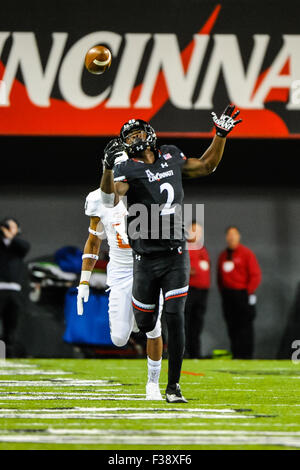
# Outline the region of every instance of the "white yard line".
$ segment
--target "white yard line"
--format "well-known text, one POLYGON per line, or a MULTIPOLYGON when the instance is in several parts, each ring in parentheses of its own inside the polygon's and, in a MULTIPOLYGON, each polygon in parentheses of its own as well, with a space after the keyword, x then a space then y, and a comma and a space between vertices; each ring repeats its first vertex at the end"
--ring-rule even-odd
MULTIPOLYGON (((29 393, 23 392, 0 392, 0 400, 13 399, 19 399, 29 397, 35 398, 36 397, 42 398, 46 396, 75 397, 96 397, 101 395, 106 396, 111 396, 112 394, 106 392, 114 392, 113 396, 127 396, 127 394, 123 393, 118 389, 114 389, 110 390, 109 389, 105 389, 92 393, 83 391, 71 393, 72 392, 59 392, 61 391, 53 392, 27 392, 29 393), (116 391, 120 393, 115 393, 116 391)), ((136 396, 136 393, 131 395, 136 396)))
POLYGON ((107 395, 103 395, 99 394, 100 395, 91 397, 92 396, 79 395, 75 396, 69 396, 57 394, 55 395, 46 395, 48 394, 37 396, 30 396, 26 395, 14 396, 1 396, 1 399, 7 401, 30 401, 53 400, 74 400, 97 401, 145 401, 147 398, 132 397, 128 397, 125 395, 113 395, 115 396, 107 395))
POLYGON ((29 364, 17 363, 9 362, 5 360, 0 360, 0 369, 5 368, 34 368, 39 367, 35 364, 29 364))
POLYGON ((112 413, 98 412, 82 412, 71 410, 62 410, 60 413, 58 409, 51 412, 28 412, 28 410, 22 411, 18 411, 12 410, 6 411, 0 410, 0 418, 7 419, 56 419, 60 420, 65 419, 72 419, 95 420, 99 419, 104 420, 154 420, 183 419, 190 419, 194 418, 207 419, 252 419, 255 417, 236 414, 228 414, 197 412, 163 412, 159 413, 155 412, 151 412, 141 413, 142 412, 132 413, 126 412, 120 413, 116 412, 112 413))
MULTIPOLYGON (((113 411, 113 412, 134 411, 147 411, 145 412, 153 411, 157 412, 166 411, 170 413, 180 412, 183 413, 196 412, 219 413, 228 413, 235 414, 237 411, 230 409, 217 409, 213 408, 209 409, 199 408, 185 408, 177 407, 179 408, 167 407, 155 407, 73 407, 71 411, 91 413, 89 412, 105 412, 109 413, 113 411)), ((53 411, 57 411, 56 409, 42 408, 37 410, 33 409, 19 410, 20 413, 34 413, 43 412, 52 413, 53 411)), ((0 410, 0 412, 14 412, 16 411, 9 408, 0 410)))
MULTIPOLYGON (((163 429, 161 430, 122 430, 122 435, 151 435, 155 436, 160 435, 165 435, 169 436, 176 435, 227 435, 234 436, 238 435, 247 436, 259 435, 268 436, 279 436, 300 437, 300 431, 296 432, 274 431, 252 431, 230 430, 181 430, 163 429)), ((95 429, 63 429, 49 428, 46 430, 49 434, 64 435, 98 435, 102 433, 106 434, 115 435, 120 434, 120 430, 112 430, 93 428, 95 429)))
POLYGON ((171 415, 166 413, 156 414, 158 413, 141 413, 131 414, 127 413, 121 414, 94 414, 88 415, 76 413, 54 413, 50 415, 42 414, 27 414, 19 415, 18 413, 12 414, 7 414, 1 413, 0 418, 9 419, 53 419, 57 420, 66 419, 99 420, 97 419, 106 420, 158 420, 181 419, 190 419, 194 418, 205 419, 249 419, 254 418, 254 416, 232 415, 207 414, 191 413, 188 416, 181 413, 175 413, 171 415))
POLYGON ((261 403, 235 403, 229 402, 231 403, 223 403, 203 404, 200 405, 204 406, 226 406, 242 408, 247 408, 258 406, 264 406, 271 407, 275 406, 294 407, 299 407, 300 403, 298 404, 285 404, 271 403, 271 404, 267 402, 261 403))
POLYGON ((10 375, 14 376, 19 375, 30 375, 34 376, 43 375, 66 375, 73 374, 73 372, 61 371, 49 370, 51 371, 44 370, 34 369, 36 370, 24 369, 20 369, 16 370, 0 370, 0 375, 10 376, 10 375))
POLYGON ((68 435, 38 434, 38 433, 22 435, 14 434, 4 434, 0 435, 0 442, 15 442, 65 444, 96 444, 100 445, 107 444, 144 445, 154 446, 161 445, 231 445, 274 445, 300 448, 300 438, 292 436, 255 435, 251 436, 247 434, 241 435, 214 435, 207 431, 206 434, 200 435, 187 436, 183 434, 177 435, 160 435, 156 436, 150 435, 142 435, 137 432, 129 435, 119 431, 119 434, 107 432, 99 435, 82 435, 78 436, 74 435, 68 435))
POLYGON ((69 379, 65 379, 56 379, 34 380, 0 380, 0 387, 22 387, 26 386, 43 387, 84 387, 88 386, 99 387, 119 387, 123 385, 120 383, 109 383, 108 381, 100 380, 91 380, 69 379))
POLYGON ((89 397, 108 396, 112 396, 112 394, 107 392, 114 392, 113 396, 117 397, 130 396, 136 397, 141 396, 145 396, 145 393, 141 394, 137 393, 126 393, 121 391, 121 389, 106 389, 102 390, 98 390, 94 392, 80 390, 80 392, 67 392, 63 391, 51 392, 27 392, 29 393, 23 392, 7 392, 0 391, 0 399, 7 399, 6 397, 14 398, 18 399, 18 397, 33 397, 40 396, 38 397, 49 396, 60 396, 68 398, 69 397, 89 397))

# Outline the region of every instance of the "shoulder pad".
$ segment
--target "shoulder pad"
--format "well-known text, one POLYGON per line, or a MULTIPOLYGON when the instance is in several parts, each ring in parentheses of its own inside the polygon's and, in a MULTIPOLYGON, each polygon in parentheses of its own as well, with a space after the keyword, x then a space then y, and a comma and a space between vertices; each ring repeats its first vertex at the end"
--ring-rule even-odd
POLYGON ((161 153, 163 158, 167 159, 172 157, 176 158, 180 157, 181 158, 179 159, 186 160, 186 156, 184 154, 177 146, 173 145, 162 145, 160 148, 161 153))
POLYGON ((103 206, 101 198, 100 189, 100 188, 96 190, 91 192, 90 192, 86 198, 85 205, 85 214, 88 216, 93 217, 93 216, 97 217, 101 217, 101 214, 103 210, 103 206))

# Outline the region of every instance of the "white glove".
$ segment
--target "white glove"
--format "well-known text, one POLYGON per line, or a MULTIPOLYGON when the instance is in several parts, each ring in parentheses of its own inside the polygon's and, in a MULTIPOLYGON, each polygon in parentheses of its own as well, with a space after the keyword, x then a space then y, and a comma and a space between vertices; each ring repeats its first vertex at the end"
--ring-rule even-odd
POLYGON ((82 315, 83 313, 83 302, 88 302, 89 296, 89 285, 85 284, 81 284, 76 288, 78 289, 77 302, 77 311, 78 315, 82 315))
POLYGON ((235 118, 239 115, 240 111, 236 111, 232 116, 235 106, 233 105, 228 105, 222 114, 220 118, 217 117, 216 113, 213 112, 211 113, 214 124, 216 128, 216 134, 221 137, 225 137, 229 134, 228 133, 232 131, 236 125, 243 121, 241 120, 235 120, 235 118))
POLYGON ((249 305, 255 305, 257 300, 257 299, 256 295, 252 294, 250 296, 249 294, 248 301, 249 305))

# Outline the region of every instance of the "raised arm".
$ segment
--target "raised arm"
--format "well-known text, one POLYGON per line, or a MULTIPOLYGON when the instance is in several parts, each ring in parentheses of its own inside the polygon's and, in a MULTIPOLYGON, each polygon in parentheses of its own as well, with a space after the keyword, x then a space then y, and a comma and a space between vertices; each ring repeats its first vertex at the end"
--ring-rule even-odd
POLYGON ((105 148, 104 152, 103 167, 103 173, 100 184, 101 197, 103 204, 107 207, 112 207, 119 202, 119 196, 125 195, 129 187, 128 183, 114 183, 114 177, 113 168, 116 162, 121 159, 124 153, 124 149, 122 144, 119 139, 114 139, 109 142, 105 148))
POLYGON ((118 204, 120 196, 124 196, 127 192, 129 188, 129 183, 119 182, 114 183, 114 176, 112 170, 104 169, 102 177, 100 184, 101 193, 101 197, 103 204, 107 207, 112 207, 117 204, 118 204))
POLYGON ((243 120, 235 120, 239 113, 237 110, 232 116, 235 106, 229 104, 219 119, 213 111, 212 116, 216 129, 216 133, 211 144, 200 158, 188 158, 182 169, 183 173, 187 176, 192 177, 206 176, 212 173, 217 167, 223 155, 227 135, 234 127, 243 120))
POLYGON ((89 284, 91 275, 97 261, 100 249, 101 243, 105 233, 101 222, 99 217, 90 217, 89 235, 85 244, 82 259, 82 267, 80 281, 78 289, 77 304, 77 309, 78 315, 83 315, 83 302, 87 302, 89 297, 89 284))

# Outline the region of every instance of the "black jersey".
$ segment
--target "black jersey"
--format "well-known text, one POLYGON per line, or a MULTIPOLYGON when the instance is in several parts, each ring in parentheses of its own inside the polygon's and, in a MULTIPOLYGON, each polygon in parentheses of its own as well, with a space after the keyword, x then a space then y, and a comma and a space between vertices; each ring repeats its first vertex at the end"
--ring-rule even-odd
POLYGON ((133 250, 141 254, 149 254, 154 252, 169 251, 183 244, 185 240, 184 235, 182 204, 184 195, 182 181, 181 166, 185 163, 186 157, 175 145, 162 145, 156 154, 156 160, 152 165, 133 158, 114 166, 114 182, 125 182, 129 184, 129 189, 127 193, 127 208, 129 213, 127 223, 127 231, 130 244, 133 250))

